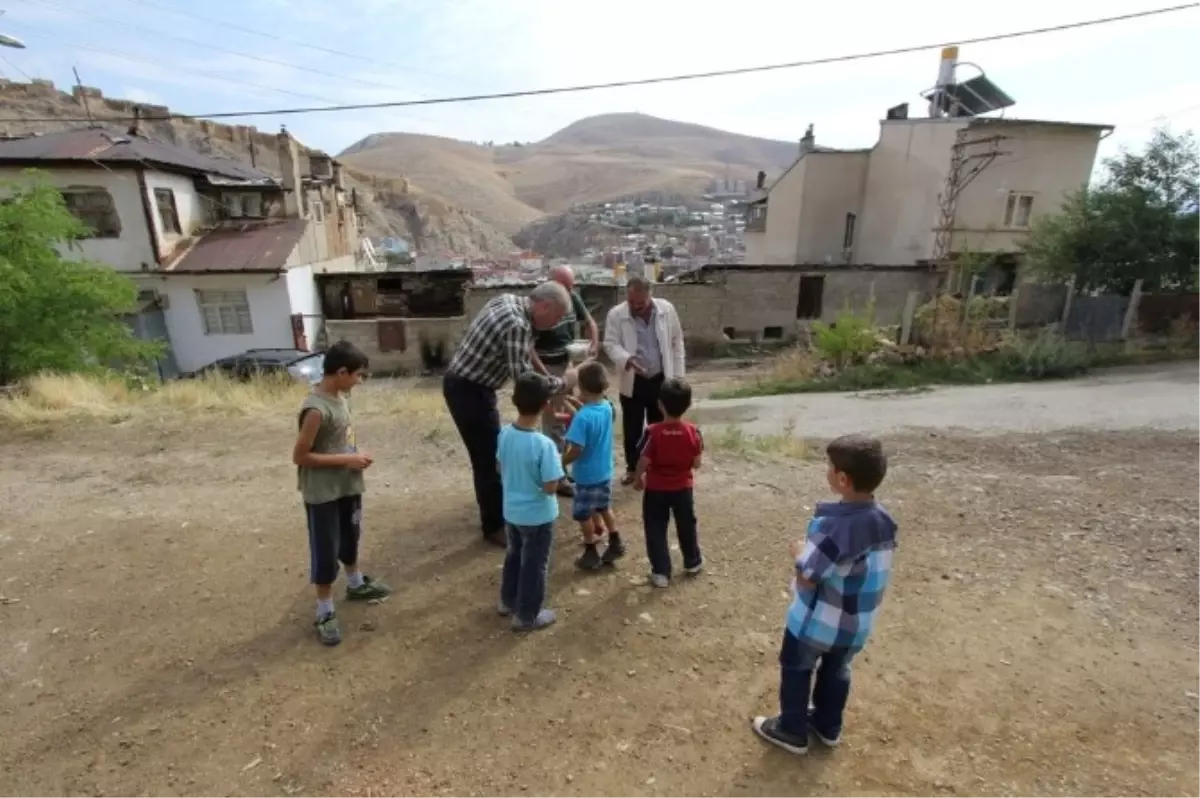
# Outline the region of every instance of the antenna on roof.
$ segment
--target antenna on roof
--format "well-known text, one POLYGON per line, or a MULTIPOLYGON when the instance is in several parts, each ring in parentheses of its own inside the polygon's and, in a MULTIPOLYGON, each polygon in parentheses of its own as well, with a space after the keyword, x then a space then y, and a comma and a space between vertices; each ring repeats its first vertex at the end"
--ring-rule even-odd
POLYGON ((73 67, 73 73, 76 80, 76 85, 79 90, 79 94, 85 109, 85 114, 89 122, 88 127, 93 128, 98 127, 91 113, 86 92, 83 86, 77 67, 73 67))
POLYGON ((1015 104, 1015 100, 988 79, 982 68, 972 62, 959 62, 958 57, 958 46, 949 46, 942 49, 937 79, 934 87, 920 95, 929 101, 928 118, 970 118, 1009 107, 1015 104), (958 82, 956 74, 958 66, 970 66, 979 71, 978 75, 964 82, 958 82))

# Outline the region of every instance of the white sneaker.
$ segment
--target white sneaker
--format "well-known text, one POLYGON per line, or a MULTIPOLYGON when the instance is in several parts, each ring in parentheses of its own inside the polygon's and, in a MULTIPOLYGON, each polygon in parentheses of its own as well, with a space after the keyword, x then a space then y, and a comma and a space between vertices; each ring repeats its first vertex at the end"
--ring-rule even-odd
POLYGON ((684 571, 686 575, 693 576, 700 574, 704 569, 704 562, 702 561, 694 566, 685 568, 684 571))
POLYGON ((668 588, 670 583, 669 577, 661 574, 652 573, 649 576, 649 583, 656 588, 668 588))

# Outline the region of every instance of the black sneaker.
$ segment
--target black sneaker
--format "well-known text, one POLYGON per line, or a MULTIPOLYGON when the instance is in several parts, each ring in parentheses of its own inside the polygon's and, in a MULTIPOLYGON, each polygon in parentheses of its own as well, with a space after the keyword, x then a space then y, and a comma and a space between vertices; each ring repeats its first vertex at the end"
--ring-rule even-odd
POLYGON ((808 741, 807 736, 802 739, 780 729, 778 717, 766 717, 760 716, 753 719, 752 725, 755 732, 767 742, 795 755, 805 755, 808 751, 808 741))
POLYGON ((575 561, 576 566, 583 570, 595 571, 603 568, 605 564, 594 544, 586 546, 583 555, 575 561))
POLYGON ((824 745, 831 748, 837 747, 840 743, 840 731, 836 734, 830 735, 821 730, 813 721, 814 713, 811 708, 808 715, 809 723, 809 729, 818 740, 824 745))
POLYGON ((626 551, 624 543, 619 537, 614 539, 610 537, 609 542, 600 559, 604 565, 612 565, 619 559, 625 555, 626 551))

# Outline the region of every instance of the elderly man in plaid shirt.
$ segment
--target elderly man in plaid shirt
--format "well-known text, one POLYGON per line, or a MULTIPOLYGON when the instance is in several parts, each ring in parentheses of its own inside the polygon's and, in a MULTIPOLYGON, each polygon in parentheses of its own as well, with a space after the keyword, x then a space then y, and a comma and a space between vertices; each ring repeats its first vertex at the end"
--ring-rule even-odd
MULTIPOLYGON (((506 294, 491 299, 475 317, 451 360, 443 381, 443 393, 448 408, 469 455, 483 536, 489 542, 501 546, 506 544, 501 480, 497 465, 497 444, 500 428, 496 391, 508 381, 534 369, 531 359, 535 331, 553 329, 567 312, 571 302, 569 293, 557 282, 544 282, 533 289, 528 297, 506 294)), ((574 372, 569 370, 563 378, 546 377, 553 394, 563 394, 573 386, 574 372)))
POLYGON ((819 503, 808 528, 806 541, 792 543, 794 598, 788 613, 781 654, 780 714, 775 717, 756 717, 752 728, 767 741, 794 754, 806 754, 810 729, 826 746, 837 746, 850 687, 850 661, 865 647, 890 576, 897 526, 886 510, 875 501, 874 492, 886 474, 887 460, 879 440, 858 436, 843 436, 827 446, 827 481, 841 501, 819 503))

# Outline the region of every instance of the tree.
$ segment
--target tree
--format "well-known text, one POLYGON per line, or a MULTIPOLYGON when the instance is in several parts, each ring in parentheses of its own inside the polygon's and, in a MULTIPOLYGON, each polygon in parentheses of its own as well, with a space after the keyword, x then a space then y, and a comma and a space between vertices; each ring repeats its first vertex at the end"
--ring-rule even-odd
POLYGON ((115 362, 129 363, 151 359, 162 349, 157 344, 137 340, 119 316, 133 310, 138 295, 135 283, 103 264, 65 259, 55 248, 84 237, 88 229, 69 212, 58 190, 30 175, 28 182, 0 184, 0 258, 0 386, 44 370, 73 372, 98 369, 115 362))
POLYGON ((1069 197, 1060 214, 1039 218, 1031 231, 1026 250, 1030 268, 1049 277, 1063 279, 1074 276, 1077 289, 1128 292, 1139 278, 1145 291, 1194 290, 1197 285, 1197 264, 1200 259, 1200 237, 1197 190, 1200 167, 1195 138, 1190 132, 1177 136, 1159 128, 1141 153, 1124 152, 1104 162, 1105 171, 1098 183, 1069 197))

